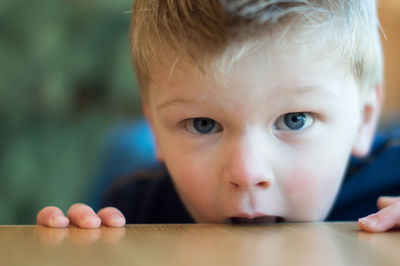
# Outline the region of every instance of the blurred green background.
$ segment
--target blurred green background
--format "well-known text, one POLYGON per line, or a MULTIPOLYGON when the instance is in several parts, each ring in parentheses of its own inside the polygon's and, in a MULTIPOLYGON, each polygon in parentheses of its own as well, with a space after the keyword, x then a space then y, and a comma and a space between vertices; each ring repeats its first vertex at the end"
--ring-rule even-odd
POLYGON ((88 193, 98 171, 104 140, 112 127, 122 121, 132 120, 140 114, 140 110, 137 89, 129 57, 129 31, 131 0, 1 0, 0 6, 0 224, 30 224, 35 223, 36 212, 46 205, 58 205, 66 212, 69 205, 76 202, 88 200, 88 193))

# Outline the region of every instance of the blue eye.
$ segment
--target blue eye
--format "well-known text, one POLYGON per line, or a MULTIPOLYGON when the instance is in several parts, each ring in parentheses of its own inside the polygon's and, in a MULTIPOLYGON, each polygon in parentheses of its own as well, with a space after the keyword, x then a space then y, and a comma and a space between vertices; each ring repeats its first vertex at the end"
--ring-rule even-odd
POLYGON ((209 118, 195 118, 191 119, 186 120, 186 127, 189 132, 195 134, 208 134, 220 131, 221 129, 221 125, 214 120, 209 118))
POLYGON ((283 130, 298 131, 303 130, 307 128, 312 124, 314 119, 310 113, 303 112, 299 112, 297 113, 289 113, 285 114, 278 118, 278 119, 275 126, 277 130, 283 130))

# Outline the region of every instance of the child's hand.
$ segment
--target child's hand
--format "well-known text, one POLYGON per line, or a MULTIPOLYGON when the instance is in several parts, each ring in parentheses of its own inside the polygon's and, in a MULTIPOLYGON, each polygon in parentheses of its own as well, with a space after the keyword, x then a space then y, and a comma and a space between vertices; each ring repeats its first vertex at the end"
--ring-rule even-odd
POLYGON ((383 232, 391 229, 400 228, 400 197, 379 197, 377 204, 380 211, 377 212, 361 219, 359 219, 358 224, 360 228, 366 231, 373 232, 383 232))
POLYGON ((82 228, 98 228, 101 224, 112 227, 120 227, 124 226, 126 221, 124 216, 118 209, 111 207, 104 208, 98 211, 97 216, 93 209, 84 204, 78 203, 71 206, 67 213, 68 219, 59 208, 53 206, 45 207, 38 213, 37 218, 37 225, 44 225, 50 227, 66 227, 70 224, 75 225, 82 228))

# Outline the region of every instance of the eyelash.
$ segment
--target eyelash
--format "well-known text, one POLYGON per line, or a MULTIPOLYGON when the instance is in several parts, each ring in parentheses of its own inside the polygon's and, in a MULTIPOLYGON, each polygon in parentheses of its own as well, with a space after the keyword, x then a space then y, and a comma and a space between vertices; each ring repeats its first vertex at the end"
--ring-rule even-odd
MULTIPOLYGON (((291 131, 297 132, 306 130, 308 128, 314 124, 315 120, 315 114, 308 112, 291 112, 293 113, 288 113, 284 114, 279 117, 278 118, 274 124, 274 129, 278 130, 291 131), (300 115, 298 116, 304 115, 306 122, 305 120, 304 126, 300 126, 302 127, 298 129, 291 129, 286 126, 288 125, 285 125, 286 119, 288 115, 300 115)), ((294 120, 293 123, 295 123, 294 120)))
MULTIPOLYGON (((296 132, 303 131, 312 126, 315 120, 315 114, 308 112, 294 112, 290 113, 286 113, 280 116, 275 122, 273 126, 275 130, 280 130, 292 132, 296 132), (287 117, 291 115, 296 115, 300 116, 304 115, 305 119, 304 125, 297 129, 292 129, 288 128, 285 122, 288 122, 287 117)), ((193 118, 186 119, 182 121, 185 130, 192 134, 197 135, 207 135, 220 132, 223 130, 222 125, 216 121, 210 118, 204 117, 199 117, 193 118), (212 122, 212 130, 205 132, 199 132, 195 127, 194 122, 204 122, 205 119, 208 122, 212 122)), ((290 122, 296 123, 296 121, 292 121, 290 122)))
MULTIPOLYGON (((200 117, 196 118, 192 118, 186 119, 183 121, 184 127, 189 133, 196 135, 207 135, 220 132, 222 131, 222 126, 216 121, 210 118, 204 117, 200 117), (193 123, 196 122, 195 120, 208 120, 210 123, 210 120, 213 124, 212 128, 209 132, 203 133, 199 132, 195 127, 193 123)), ((197 121, 199 122, 201 122, 202 121, 197 121)))

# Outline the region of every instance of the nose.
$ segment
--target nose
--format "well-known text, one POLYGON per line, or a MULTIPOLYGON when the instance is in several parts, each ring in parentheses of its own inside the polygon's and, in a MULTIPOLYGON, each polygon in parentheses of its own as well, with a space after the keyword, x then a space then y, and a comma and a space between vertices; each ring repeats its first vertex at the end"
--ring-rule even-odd
POLYGON ((248 190, 253 188, 268 189, 273 184, 273 172, 269 161, 266 155, 263 146, 265 145, 260 145, 256 138, 245 138, 230 147, 226 155, 226 161, 223 176, 225 183, 232 188, 237 189, 248 190))

